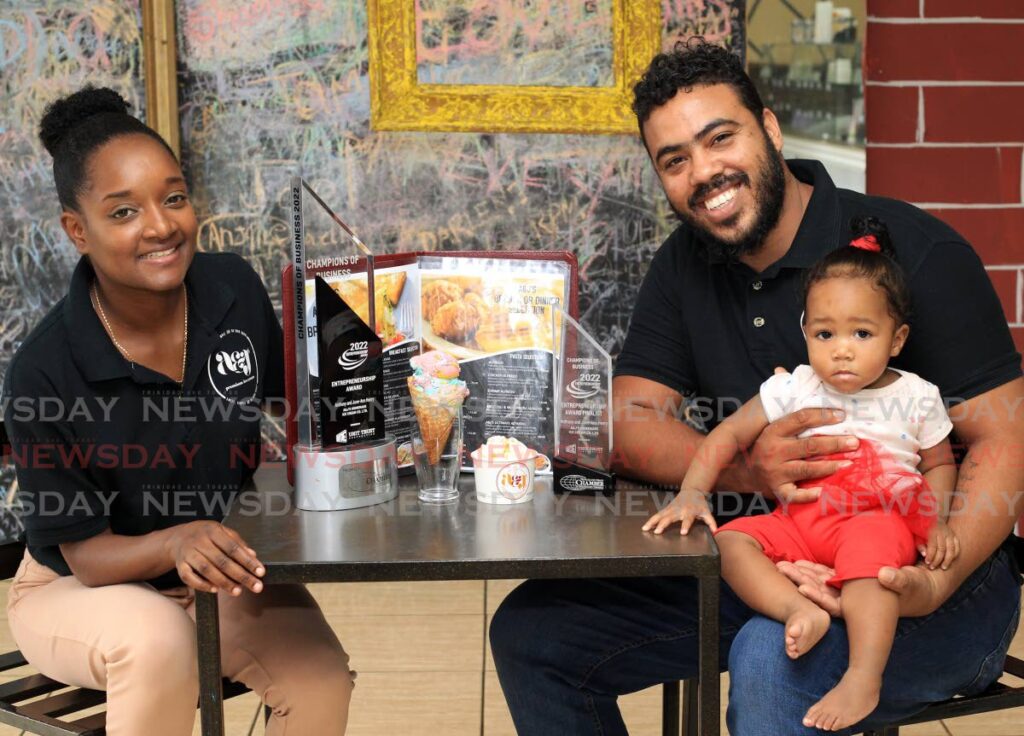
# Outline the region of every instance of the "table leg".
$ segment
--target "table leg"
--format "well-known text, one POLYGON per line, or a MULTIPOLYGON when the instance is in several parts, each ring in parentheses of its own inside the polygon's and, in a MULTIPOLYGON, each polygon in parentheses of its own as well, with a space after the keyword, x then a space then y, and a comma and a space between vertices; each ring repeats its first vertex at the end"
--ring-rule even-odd
POLYGON ((664 683, 662 687, 662 736, 680 736, 680 685, 678 681, 664 683))
POLYGON ((714 576, 703 576, 699 578, 699 607, 700 611, 699 628, 700 643, 699 663, 700 736, 720 736, 720 685, 719 662, 719 576, 714 576))
POLYGON ((201 733, 205 736, 224 736, 224 720, 217 594, 196 592, 196 614, 201 724, 201 733))

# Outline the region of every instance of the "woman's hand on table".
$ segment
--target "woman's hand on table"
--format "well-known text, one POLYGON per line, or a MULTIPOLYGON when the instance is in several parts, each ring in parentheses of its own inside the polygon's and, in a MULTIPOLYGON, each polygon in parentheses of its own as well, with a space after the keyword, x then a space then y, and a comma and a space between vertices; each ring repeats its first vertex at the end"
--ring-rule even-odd
POLYGON ((255 551, 247 545, 237 532, 215 521, 195 521, 169 529, 166 545, 170 557, 182 581, 197 591, 213 593, 222 591, 234 596, 242 595, 243 588, 255 593, 262 591, 263 583, 259 578, 265 574, 265 569, 256 557, 255 551))
POLYGON ((694 522, 699 519, 709 526, 712 532, 717 531, 717 524, 712 514, 705 494, 699 490, 682 488, 677 494, 671 503, 665 508, 653 515, 642 527, 642 531, 652 531, 656 534, 661 534, 667 528, 677 521, 681 523, 680 534, 684 535, 688 533, 694 522))

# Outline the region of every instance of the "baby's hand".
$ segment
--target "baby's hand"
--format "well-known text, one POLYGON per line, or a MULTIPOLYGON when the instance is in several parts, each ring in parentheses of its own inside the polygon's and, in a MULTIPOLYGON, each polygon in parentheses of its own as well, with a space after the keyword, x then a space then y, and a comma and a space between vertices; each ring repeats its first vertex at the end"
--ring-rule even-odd
POLYGON ((944 521, 937 521, 929 533, 927 546, 918 548, 929 570, 941 567, 945 571, 960 553, 960 541, 944 521))
POLYGON ((698 490, 682 488, 670 504, 664 509, 653 515, 642 527, 643 532, 653 530, 655 534, 660 534, 668 527, 677 521, 681 522, 680 534, 686 535, 696 519, 700 519, 709 526, 712 532, 717 531, 717 525, 711 513, 705 494, 698 490))

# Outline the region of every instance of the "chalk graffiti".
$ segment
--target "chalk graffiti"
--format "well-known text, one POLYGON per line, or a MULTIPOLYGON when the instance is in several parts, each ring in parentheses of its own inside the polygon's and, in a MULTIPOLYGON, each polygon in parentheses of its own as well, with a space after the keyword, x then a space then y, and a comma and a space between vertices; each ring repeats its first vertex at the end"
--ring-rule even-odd
POLYGON ((190 6, 185 13, 186 34, 199 43, 206 43, 221 37, 223 34, 260 25, 280 23, 283 19, 303 17, 311 12, 322 12, 325 8, 324 0, 252 0, 244 3, 206 2, 190 6))
POLYGON ((141 68, 141 17, 138 0, 23 0, 0 6, 0 78, 4 79, 0 100, 0 313, 0 372, 5 372, 13 353, 40 319, 65 293, 72 268, 79 258, 59 226, 59 208, 53 187, 51 161, 37 138, 38 124, 47 103, 87 83, 116 88, 133 106, 136 113, 143 116, 141 68))
POLYGON ((702 36, 710 41, 727 45, 735 48, 743 44, 744 5, 733 0, 662 0, 664 27, 664 49, 669 50, 678 42, 683 41, 692 36, 702 36))
POLYGON ((612 0, 592 0, 568 3, 550 0, 416 0, 415 13, 419 81, 425 83, 456 84, 524 84, 606 86, 612 83, 612 0))

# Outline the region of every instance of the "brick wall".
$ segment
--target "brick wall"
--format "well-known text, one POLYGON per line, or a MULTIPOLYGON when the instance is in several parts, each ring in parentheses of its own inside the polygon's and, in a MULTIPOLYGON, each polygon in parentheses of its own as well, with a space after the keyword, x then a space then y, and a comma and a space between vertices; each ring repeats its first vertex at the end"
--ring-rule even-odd
POLYGON ((1000 297, 1019 350, 1024 351, 1024 103, 1024 0, 868 0, 868 20, 864 64, 867 128, 867 189, 870 193, 900 198, 921 206, 948 222, 970 240, 987 266, 1000 297))

